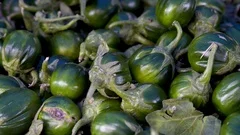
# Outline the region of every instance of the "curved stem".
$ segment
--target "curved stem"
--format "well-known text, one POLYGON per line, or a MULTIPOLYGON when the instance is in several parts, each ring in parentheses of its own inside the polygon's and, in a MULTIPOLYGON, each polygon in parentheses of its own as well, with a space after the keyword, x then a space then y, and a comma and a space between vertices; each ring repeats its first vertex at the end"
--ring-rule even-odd
POLYGON ((85 100, 85 102, 90 102, 92 98, 94 93, 96 90, 95 86, 94 86, 92 82, 88 90, 85 100))
POLYGON ((80 119, 74 126, 72 130, 72 134, 70 135, 77 135, 78 130, 83 126, 91 122, 91 120, 89 119, 90 118, 84 117, 80 119))
POLYGON ((30 83, 28 87, 31 87, 35 85, 38 81, 39 80, 37 71, 36 70, 32 70, 30 73, 30 74, 32 78, 32 80, 31 85, 30 83))
POLYGON ((86 44, 84 42, 80 44, 80 50, 78 60, 78 62, 82 62, 85 58, 86 44))
POLYGON ((188 47, 183 49, 178 52, 177 53, 175 56, 175 60, 178 60, 181 55, 182 57, 182 55, 187 53, 188 51, 188 47))
POLYGON ((30 127, 29 130, 25 135, 40 135, 43 129, 43 121, 42 120, 38 120, 38 117, 40 113, 41 112, 43 107, 44 107, 44 102, 38 110, 34 117, 34 118, 30 127))
POLYGON ((208 61, 207 66, 204 72, 198 79, 198 81, 202 83, 203 84, 209 83, 211 78, 212 71, 214 60, 215 54, 218 46, 216 45, 218 44, 213 43, 209 46, 211 50, 209 57, 208 56, 208 61))
POLYGON ((73 19, 75 20, 72 20, 66 24, 64 25, 56 25, 54 28, 53 26, 51 31, 43 31, 46 33, 54 33, 60 31, 62 31, 68 29, 78 21, 78 19, 73 19))
POLYGON ((112 23, 107 27, 111 29, 112 28, 116 26, 129 24, 132 25, 138 25, 138 24, 137 20, 126 20, 122 21, 117 21, 112 23))
POLYGON ((85 14, 85 12, 87 0, 80 0, 80 13, 84 18, 85 16, 84 12, 85 14))
POLYGON ((19 5, 20 7, 32 12, 36 12, 40 10, 41 10, 43 9, 36 6, 32 6, 28 5, 23 1, 25 0, 19 0, 19 5))
POLYGON ((133 38, 133 40, 138 42, 144 45, 154 45, 154 42, 151 41, 142 36, 142 35, 135 33, 132 38, 133 38))
POLYGON ((49 57, 45 57, 47 58, 43 61, 39 75, 40 79, 40 81, 44 83, 48 83, 49 75, 48 71, 49 73, 48 68, 48 63, 49 57))
MULTIPOLYGON (((172 25, 176 27, 177 31, 177 35, 173 41, 167 46, 166 45, 166 50, 169 50, 167 51, 172 52, 176 47, 180 40, 182 36, 182 32, 183 34, 181 26, 178 21, 174 21, 172 25)), ((161 46, 160 44, 159 46, 161 46)))
POLYGON ((116 93, 117 95, 123 99, 128 99, 132 97, 125 91, 121 90, 120 90, 116 87, 117 86, 113 84, 115 83, 110 83, 110 87, 112 91, 116 93))
POLYGON ((47 18, 49 19, 43 18, 35 18, 37 21, 42 22, 47 22, 48 23, 60 21, 72 19, 77 20, 83 20, 85 19, 81 16, 77 14, 72 16, 67 16, 56 18, 47 18))

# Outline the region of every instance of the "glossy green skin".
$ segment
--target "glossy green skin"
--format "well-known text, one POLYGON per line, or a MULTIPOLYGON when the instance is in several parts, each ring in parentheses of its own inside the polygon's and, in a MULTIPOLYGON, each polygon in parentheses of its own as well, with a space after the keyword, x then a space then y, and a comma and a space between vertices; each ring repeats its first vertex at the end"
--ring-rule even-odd
POLYGON ((39 114, 38 119, 43 120, 44 124, 43 131, 44 135, 67 135, 71 134, 71 131, 75 123, 80 119, 81 115, 80 109, 79 108, 73 101, 66 97, 57 96, 53 96, 44 101, 44 105, 40 113, 39 114))
MULTIPOLYGON (((169 97, 172 98, 184 98, 188 99, 193 103, 195 108, 203 107, 206 105, 209 100, 209 91, 207 91, 204 93, 201 89, 196 86, 196 79, 201 76, 194 76, 194 73, 191 71, 187 72, 186 72, 178 74, 174 79, 171 84, 169 93, 169 97)), ((205 89, 210 89, 211 91, 211 86, 207 84, 205 89)))
POLYGON ((137 129, 139 129, 139 125, 140 126, 133 117, 128 114, 124 112, 118 111, 108 111, 106 112, 100 113, 94 120, 91 124, 91 134, 94 135, 134 135, 137 129))
POLYGON ((234 113, 225 118, 221 127, 221 130, 220 135, 238 135, 240 132, 240 114, 239 112, 235 112, 237 113, 234 113))
POLYGON ((155 43, 162 34, 168 30, 158 22, 156 17, 155 10, 156 10, 155 7, 151 7, 149 8, 142 13, 142 15, 138 17, 138 21, 140 25, 140 27, 138 29, 140 34, 141 34, 146 38, 150 40, 155 43))
POLYGON ((129 62, 129 68, 133 79, 140 83, 150 83, 157 84, 164 88, 168 86, 173 77, 174 73, 174 64, 173 59, 170 55, 165 53, 164 51, 158 52, 152 52, 154 49, 154 47, 146 46, 144 46, 140 48, 130 57, 129 62), (167 57, 170 57, 170 60, 166 61, 167 57), (167 63, 163 64, 164 60, 167 63))
POLYGON ((224 29, 223 32, 225 33, 234 39, 240 44, 240 38, 238 38, 238 37, 240 33, 240 24, 238 23, 234 23, 227 22, 226 26, 220 27, 224 29), (228 24, 230 23, 230 25, 228 24))
POLYGON ((27 89, 19 88, 11 88, 13 89, 7 91, 2 94, 0 94, 0 116, 1 114, 0 122, 1 120, 0 127, 0 134, 3 135, 20 135, 25 134, 28 130, 36 113, 39 108, 41 104, 40 100, 36 93, 31 90, 27 89))
POLYGON ((129 12, 131 12, 137 15, 142 12, 143 8, 143 4, 141 0, 120 0, 121 5, 123 10, 129 12))
POLYGON ((69 30, 67 30, 65 31, 59 32, 53 35, 53 36, 50 40, 50 47, 51 55, 60 55, 64 56, 70 60, 76 60, 78 58, 80 49, 80 45, 83 41, 82 37, 77 33, 73 31, 69 30))
POLYGON ((236 72, 232 73, 223 78, 220 82, 216 87, 213 92, 212 98, 212 102, 215 107, 219 113, 220 112, 222 115, 226 116, 230 115, 230 114, 240 110, 240 105, 239 107, 240 102, 240 99, 238 95, 240 94, 240 79, 239 81, 240 76, 240 72, 236 72))
MULTIPOLYGON (((137 18, 135 14, 134 16, 134 14, 130 12, 121 11, 117 13, 109 20, 109 21, 106 25, 106 26, 104 27, 109 28, 109 25, 113 23, 118 21, 129 20, 133 20, 137 18)), ((116 33, 119 33, 119 31, 121 27, 120 26, 116 26, 113 28, 110 29, 112 30, 116 33)))
MULTIPOLYGON (((164 47, 168 46, 172 41, 176 38, 177 32, 176 30, 170 30, 172 31, 168 31, 162 34, 158 39, 156 44, 164 47)), ((186 49, 192 40, 192 37, 188 34, 185 32, 184 33, 183 31, 182 36, 179 42, 176 47, 173 51, 172 54, 175 59, 176 55, 184 49, 186 49)))
POLYGON ((25 72, 32 68, 36 62, 41 52, 41 46, 39 40, 31 33, 25 30, 16 30, 8 34, 4 40, 2 50, 2 63, 5 70, 8 71, 9 74, 14 75, 17 73, 20 73, 25 72))
POLYGON ((188 59, 192 69, 196 71, 201 73, 204 72, 207 62, 208 57, 204 56, 203 58, 200 58, 205 51, 213 42, 217 44, 218 45, 218 49, 215 55, 214 61, 213 70, 212 74, 216 74, 220 75, 230 71, 234 69, 236 66, 238 62, 237 61, 238 54, 239 46, 238 46, 236 41, 235 41, 224 33, 216 32, 211 32, 200 35, 198 38, 193 39, 189 46, 188 51, 188 59))
POLYGON ((221 13, 222 14, 224 12, 225 8, 225 3, 223 1, 219 0, 196 0, 197 2, 197 6, 205 6, 213 9, 221 13))
POLYGON ((95 29, 100 28, 106 27, 105 26, 110 19, 117 11, 117 7, 116 5, 112 5, 111 2, 114 0, 92 0, 94 1, 89 1, 86 7, 86 9, 84 13, 87 20, 87 22, 86 23, 95 29))
POLYGON ((110 30, 104 29, 99 29, 95 30, 89 33, 87 37, 84 42, 86 46, 85 48, 87 52, 87 54, 92 56, 94 59, 96 56, 98 48, 101 43, 101 42, 98 37, 97 39, 98 34, 100 35, 107 44, 111 50, 111 51, 115 51, 119 49, 120 39, 117 34, 110 30))
POLYGON ((4 92, 9 90, 13 88, 21 88, 25 87, 22 81, 14 77, 5 75, 0 75, 0 94, 2 94, 4 92))
POLYGON ((152 112, 162 108, 162 101, 166 99, 167 99, 167 97, 163 89, 156 85, 152 84, 139 84, 136 89, 130 90, 129 89, 126 93, 129 95, 133 95, 137 93, 137 99, 136 96, 122 97, 121 97, 122 99, 121 108, 126 112, 130 114, 135 117, 135 119, 142 121, 146 121, 145 120, 146 115, 152 112))
POLYGON ((71 99, 76 99, 84 94, 89 86, 88 75, 84 68, 79 65, 72 63, 68 63, 66 64, 65 64, 56 69, 52 74, 50 80, 50 89, 52 94, 57 96, 65 96, 71 99))
POLYGON ((172 26, 173 21, 178 21, 181 25, 183 27, 187 25, 193 16, 194 14, 196 4, 195 0, 158 0, 156 7, 156 15, 158 22, 167 28, 171 28, 172 26))

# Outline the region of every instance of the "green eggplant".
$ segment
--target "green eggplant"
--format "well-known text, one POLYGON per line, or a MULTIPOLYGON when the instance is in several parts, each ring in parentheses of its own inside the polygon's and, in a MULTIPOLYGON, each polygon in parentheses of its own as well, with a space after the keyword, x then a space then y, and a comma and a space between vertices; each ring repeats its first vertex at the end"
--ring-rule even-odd
POLYGON ((199 36, 204 33, 215 31, 217 31, 219 28, 220 23, 222 19, 223 14, 220 14, 220 12, 217 12, 215 9, 207 7, 208 6, 197 6, 195 12, 194 18, 192 22, 188 25, 188 29, 194 36, 195 37, 199 36))
POLYGON ((93 94, 92 101, 93 102, 85 102, 83 103, 81 111, 82 111, 82 116, 80 120, 76 123, 72 130, 72 135, 76 135, 78 130, 83 126, 90 123, 94 120, 97 115, 103 112, 110 111, 119 111, 121 110, 120 105, 120 100, 112 99, 107 98, 101 95, 101 94, 97 92, 93 94))
POLYGON ((115 97, 114 93, 111 93, 110 84, 110 83, 114 83, 114 84, 117 88, 121 90, 125 90, 129 88, 131 83, 132 79, 129 69, 126 57, 122 53, 118 52, 110 52, 110 50, 106 42, 100 37, 100 40, 102 40, 102 44, 99 46, 96 59, 94 61, 89 71, 89 79, 91 83, 91 85, 89 89, 85 100, 87 101, 90 100, 96 89, 100 92, 99 93, 106 97, 111 98, 115 98, 115 97))
POLYGON ((238 135, 240 131, 240 114, 239 112, 235 112, 237 113, 234 113, 230 115, 225 118, 221 127, 221 130, 220 135, 238 135))
POLYGON ((80 48, 79 56, 78 58, 79 62, 82 62, 88 59, 93 60, 96 58, 97 51, 100 44, 101 44, 101 40, 99 40, 98 36, 100 35, 107 44, 109 47, 111 51, 116 51, 120 49, 119 45, 120 43, 120 39, 117 34, 110 30, 104 29, 96 29, 98 30, 93 30, 89 33, 84 42, 81 43, 80 48))
POLYGON ((207 63, 208 56, 206 55, 202 56, 206 49, 213 43, 217 44, 218 45, 218 49, 215 55, 214 63, 213 68, 213 74, 216 75, 221 75, 232 71, 236 66, 239 62, 238 61, 240 48, 236 41, 234 40, 230 37, 223 33, 219 32, 210 32, 200 35, 200 36, 193 39, 189 46, 188 51, 188 59, 192 69, 196 71, 201 73, 205 70, 207 63))
MULTIPOLYGON (((192 37, 187 33, 183 31, 182 36, 179 42, 174 50, 173 49, 172 55, 175 60, 175 67, 177 72, 184 72, 189 71, 189 68, 183 68, 185 67, 189 67, 189 62, 188 64, 187 56, 188 46, 192 40, 192 37)), ((176 37, 177 33, 177 31, 175 30, 169 30, 161 35, 158 40, 156 44, 160 46, 167 47, 165 46, 169 45, 172 40, 176 37)))
MULTIPOLYGON (((215 54, 218 46, 217 45, 213 43, 210 47, 211 49, 211 51, 209 55, 207 66, 203 74, 200 74, 194 71, 191 71, 183 73, 178 74, 174 79, 171 84, 169 94, 170 98, 184 98, 188 99, 192 102, 193 102, 194 107, 199 108, 206 106, 209 100, 210 94, 212 91, 211 84, 210 86, 210 81, 212 73, 212 70, 215 54)), ((203 55, 206 54, 208 54, 209 49, 207 49, 203 55)))
POLYGON ((212 98, 212 102, 217 111, 222 115, 227 116, 235 112, 240 110, 240 105, 239 107, 240 100, 238 96, 238 95, 240 92, 240 83, 239 79, 240 75, 240 72, 234 72, 230 74, 229 74, 222 79, 216 87, 213 92, 212 98))
POLYGON ((39 64, 37 65, 39 74, 40 86, 39 93, 40 95, 44 95, 45 93, 43 92, 47 91, 48 93, 46 94, 50 95, 50 87, 49 89, 50 83, 49 85, 51 77, 51 76, 54 71, 59 67, 67 63, 73 62, 68 59, 62 56, 56 55, 54 55, 50 57, 46 57, 44 60, 40 60, 39 64))
POLYGON ((0 94, 5 93, 3 92, 7 91, 12 88, 26 88, 26 87, 23 82, 19 79, 15 77, 11 76, 4 75, 0 74, 0 94))
POLYGON ((15 75, 19 74, 24 76, 27 73, 31 72, 32 80, 31 84, 29 85, 31 86, 35 85, 38 79, 38 78, 34 69, 34 66, 41 52, 41 46, 39 41, 32 33, 25 30, 16 30, 7 35, 7 36, 4 40, 2 50, 2 64, 4 68, 8 73, 8 74, 12 76, 17 76, 15 75))
POLYGON ((240 24, 236 22, 226 22, 222 24, 221 27, 221 31, 222 31, 235 40, 239 43, 240 43, 240 38, 239 40, 238 36, 240 33, 240 24))
POLYGON ((0 134, 3 135, 8 135, 6 134, 13 135, 21 135, 25 134, 30 126, 35 114, 40 106, 41 106, 41 102, 40 99, 35 92, 29 89, 25 88, 18 88, 14 87, 16 88, 12 88, 5 92, 1 94, 0 95, 0 117, 1 115, 0 121, 1 119, 0 128, 0 134))
POLYGON ((126 113, 121 111, 105 111, 107 112, 103 112, 96 116, 96 117, 91 124, 91 134, 94 135, 134 135, 142 131, 142 129, 141 127, 133 117, 126 113))
POLYGON ((78 59, 80 49, 80 45, 83 41, 83 39, 78 33, 71 30, 65 30, 67 31, 62 31, 54 34, 50 39, 50 46, 49 44, 50 55, 60 55, 65 57, 73 61, 78 59))
POLYGON ((221 14, 224 13, 225 9, 225 3, 223 1, 219 0, 196 0, 197 3, 195 4, 198 6, 205 6, 215 10, 221 13, 221 14))
POLYGON ((176 47, 180 40, 182 36, 182 30, 180 24, 176 21, 172 24, 176 27, 177 31, 177 35, 174 40, 173 40, 168 44, 170 45, 147 46, 143 46, 136 51, 129 59, 129 63, 128 61, 130 71, 133 78, 135 80, 139 83, 150 83, 157 84, 162 87, 164 88, 168 87, 168 84, 173 78, 175 70, 175 64, 174 59, 171 54, 171 53, 176 47))
POLYGON ((156 15, 157 21, 165 27, 168 28, 172 28, 172 24, 174 21, 178 21, 182 27, 185 27, 189 23, 192 18, 193 17, 196 5, 196 0, 183 0, 179 1, 173 0, 158 0, 156 7, 156 15))
POLYGON ((89 0, 86 5, 85 10, 84 9, 83 13, 85 17, 85 23, 94 28, 95 29, 104 28, 107 23, 113 15, 117 12, 118 6, 115 2, 114 4, 114 0, 89 0))
POLYGON ((154 45, 154 44, 162 33, 168 30, 160 24, 159 24, 157 20, 156 21, 155 9, 156 8, 152 7, 143 12, 137 19, 133 20, 129 20, 117 21, 112 23, 107 27, 112 28, 113 28, 117 26, 122 26, 118 33, 121 38, 124 42, 124 43, 128 45, 132 45, 138 43, 140 43, 146 45, 154 45))
MULTIPOLYGON (((182 36, 179 42, 176 47, 173 51, 172 54, 175 59, 178 60, 179 57, 183 54, 187 52, 188 45, 189 45, 192 40, 192 37, 187 33, 183 31, 182 36)), ((157 45, 165 47, 170 44, 171 41, 173 41, 177 34, 177 31, 175 30, 171 30, 169 31, 168 31, 162 34, 158 39, 156 43, 157 45)))
POLYGON ((45 100, 41 109, 38 116, 37 115, 38 120, 44 121, 43 122, 43 134, 46 135, 61 135, 59 134, 66 135, 70 135, 71 133, 71 131, 76 122, 80 119, 81 115, 81 112, 79 108, 73 101, 66 97, 58 96, 53 96, 45 100))
POLYGON ((50 90, 52 94, 52 95, 59 96, 64 96, 74 100, 82 96, 86 92, 89 85, 88 76, 88 75, 85 69, 81 66, 77 64, 73 63, 67 63, 59 67, 54 71, 53 72, 50 78, 50 90))
MULTIPOLYGON (((131 115, 137 120, 142 121, 144 122, 147 114, 160 109, 162 108, 162 101, 166 99, 167 99, 167 97, 163 89, 158 86, 154 84, 137 84, 136 86, 132 86, 134 87, 125 91, 120 90, 113 85, 111 86, 111 90, 117 94, 122 100, 121 105, 121 109, 122 107, 123 111, 131 115)), ((110 85, 113 84, 112 82, 110 85)))

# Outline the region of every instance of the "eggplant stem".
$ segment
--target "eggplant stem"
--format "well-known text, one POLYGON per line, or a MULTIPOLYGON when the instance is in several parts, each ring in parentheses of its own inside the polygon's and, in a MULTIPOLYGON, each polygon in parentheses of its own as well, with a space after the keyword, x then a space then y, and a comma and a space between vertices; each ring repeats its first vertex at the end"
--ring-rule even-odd
POLYGON ((107 27, 111 29, 112 28, 116 26, 124 25, 128 24, 133 25, 138 25, 138 22, 135 20, 126 20, 122 21, 117 21, 112 23, 107 27))
POLYGON ((147 39, 141 35, 136 33, 136 34, 133 35, 134 42, 135 41, 136 41, 144 45, 150 45, 150 46, 155 44, 151 41, 147 39))
POLYGON ((86 49, 84 48, 86 48, 86 44, 84 42, 80 44, 80 49, 79 53, 78 62, 82 62, 85 58, 86 52, 85 54, 86 49))
POLYGON ((204 84, 209 83, 211 78, 213 65, 214 64, 214 60, 215 54, 217 50, 218 46, 217 44, 213 42, 210 46, 204 53, 205 54, 210 48, 211 50, 208 60, 207 66, 204 72, 199 78, 198 80, 200 80, 198 81, 204 84))
POLYGON ((32 12, 36 12, 40 10, 41 10, 43 9, 36 6, 31 6, 25 3, 24 0, 19 0, 19 5, 20 7, 32 12))
POLYGON ((84 17, 80 15, 76 14, 77 15, 67 16, 56 18, 49 18, 51 19, 47 18, 49 19, 43 18, 36 18, 34 19, 40 22, 44 22, 49 23, 60 21, 72 19, 75 20, 84 20, 84 17))
POLYGON ((85 12, 87 1, 88 0, 80 0, 79 4, 80 2, 80 14, 83 18, 84 22, 88 22, 87 18, 85 16, 85 12))
MULTIPOLYGON (((183 33, 181 26, 178 21, 174 21, 172 24, 177 30, 177 35, 173 41, 167 46, 166 45, 166 50, 168 50, 168 52, 172 52, 177 46, 179 42, 182 37, 182 33, 183 33)), ((160 46, 162 45, 157 45, 160 46)))
POLYGON ((91 120, 85 117, 84 117, 79 120, 77 122, 74 126, 72 130, 72 134, 70 135, 77 135, 78 130, 83 126, 91 122, 91 120))
POLYGON ((117 95, 123 99, 128 99, 132 97, 125 92, 126 91, 120 90, 115 86, 117 85, 113 85, 115 84, 111 82, 110 85, 111 90, 117 94, 117 95))
POLYGON ((86 96, 85 101, 86 103, 86 101, 89 102, 93 96, 93 95, 96 90, 96 87, 92 84, 94 83, 92 83, 89 88, 86 96))
POLYGON ((36 70, 32 70, 30 73, 30 74, 32 78, 32 80, 31 85, 30 83, 28 87, 32 87, 35 86, 35 85, 38 81, 39 80, 37 71, 36 70))

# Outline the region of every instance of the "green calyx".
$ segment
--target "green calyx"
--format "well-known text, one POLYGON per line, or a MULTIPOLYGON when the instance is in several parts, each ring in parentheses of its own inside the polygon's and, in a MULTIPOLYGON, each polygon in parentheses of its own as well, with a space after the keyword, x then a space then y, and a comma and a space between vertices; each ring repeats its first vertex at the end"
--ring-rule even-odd
POLYGON ((120 21, 114 22, 107 27, 110 28, 110 29, 116 26, 122 26, 122 27, 119 32, 123 39, 127 44, 131 45, 137 42, 138 42, 144 45, 154 45, 154 43, 146 38, 141 34, 139 32, 139 28, 143 27, 142 26, 141 22, 140 22, 137 20, 129 20, 125 21, 120 21))
POLYGON ((86 97, 86 101, 90 100, 96 89, 104 96, 110 98, 105 91, 107 89, 111 90, 109 87, 111 82, 112 83, 113 83, 112 80, 114 80, 114 84, 115 85, 120 89, 124 90, 128 88, 130 84, 131 78, 129 69, 127 68, 127 64, 125 60, 121 59, 118 59, 118 57, 114 55, 114 53, 109 52, 109 48, 105 41, 100 37, 100 39, 102 42, 98 49, 97 56, 94 61, 92 66, 89 72, 89 78, 91 82, 91 85, 89 89, 86 97), (116 60, 104 63, 104 59, 106 59, 106 57, 114 57, 117 59, 116 60), (121 78, 119 84, 117 84, 118 78, 121 78), (123 78, 124 82, 121 82, 123 78))
POLYGON ((82 111, 82 117, 75 125, 72 130, 72 135, 76 135, 80 128, 85 125, 88 124, 95 119, 96 116, 102 112, 109 111, 118 110, 116 111, 120 110, 120 102, 119 100, 111 99, 105 97, 100 94, 101 93, 95 92, 92 99, 90 102, 84 102, 81 109, 82 111))
POLYGON ((214 43, 211 44, 211 45, 206 51, 203 55, 206 55, 204 54, 209 53, 209 49, 211 49, 211 51, 209 55, 207 66, 205 70, 201 75, 198 73, 194 71, 193 72, 193 82, 192 80, 193 85, 192 89, 194 93, 200 96, 201 98, 199 99, 203 101, 201 102, 196 101, 196 103, 193 99, 193 102, 196 107, 200 107, 205 105, 208 102, 209 98, 209 94, 212 90, 210 83, 209 83, 211 78, 213 65, 214 61, 215 54, 217 50, 218 46, 214 43))

